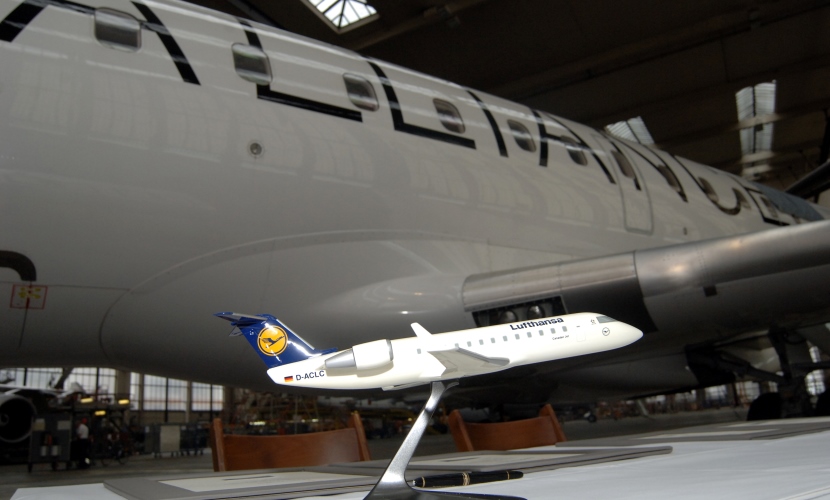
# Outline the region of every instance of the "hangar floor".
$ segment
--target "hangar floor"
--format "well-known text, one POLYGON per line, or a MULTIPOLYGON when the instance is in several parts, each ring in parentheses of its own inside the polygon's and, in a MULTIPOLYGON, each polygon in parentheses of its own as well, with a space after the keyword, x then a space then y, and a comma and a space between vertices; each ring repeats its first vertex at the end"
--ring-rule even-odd
MULTIPOLYGON (((64 470, 52 471, 48 465, 35 465, 32 472, 28 474, 26 465, 0 466, 0 500, 10 499, 18 488, 25 488, 97 483, 109 478, 126 477, 136 477, 156 474, 162 471, 166 474, 187 473, 212 470, 210 451, 206 450, 203 455, 154 458, 149 455, 131 458, 125 465, 112 464, 106 467, 96 466, 86 470, 64 470)), ((593 424, 583 421, 567 422, 562 426, 570 441, 621 436, 689 427, 693 426, 745 420, 746 410, 721 409, 644 417, 629 418, 618 420, 601 420, 593 424)), ((434 455, 456 451, 451 435, 425 435, 415 455, 434 455)), ((368 441, 370 452, 374 459, 391 458, 402 441, 401 437, 368 441)))

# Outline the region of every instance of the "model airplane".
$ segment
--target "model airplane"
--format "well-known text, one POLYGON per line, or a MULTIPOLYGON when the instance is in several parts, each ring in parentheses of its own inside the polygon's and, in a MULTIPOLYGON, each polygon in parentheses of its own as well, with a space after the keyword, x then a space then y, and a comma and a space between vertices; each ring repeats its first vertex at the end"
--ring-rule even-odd
POLYGON ((618 139, 555 115, 269 27, 174 0, 132 1, 0 0, 0 199, 0 305, 0 366, 109 366, 143 373, 269 390, 247 347, 230 345, 210 334, 212 311, 277 305, 323 343, 363 344, 386 332, 399 338, 408 332, 401 326, 415 321, 445 332, 587 311, 601 311, 646 333, 634 348, 533 365, 482 380, 486 402, 516 397, 535 401, 642 395, 723 383, 754 368, 782 384, 774 346, 783 346, 791 363, 810 361, 804 337, 830 354, 830 226, 828 209, 671 154, 618 139), (234 362, 235 370, 216 370, 219 360, 234 362))
POLYGON ((224 312, 215 315, 230 322, 235 327, 231 335, 243 335, 269 368, 267 373, 276 384, 322 389, 399 389, 428 383, 496 372, 519 366, 612 350, 629 345, 643 337, 640 330, 606 316, 592 313, 582 313, 433 335, 417 323, 410 324, 417 337, 392 340, 383 339, 357 345, 341 352, 334 349, 318 351, 276 318, 266 314, 252 315, 224 312))

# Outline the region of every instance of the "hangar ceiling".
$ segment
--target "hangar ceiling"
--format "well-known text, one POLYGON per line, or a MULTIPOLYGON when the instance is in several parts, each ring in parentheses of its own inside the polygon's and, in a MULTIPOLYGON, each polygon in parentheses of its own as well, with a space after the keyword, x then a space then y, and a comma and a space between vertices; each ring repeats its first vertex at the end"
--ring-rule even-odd
MULTIPOLYGON (((778 187, 786 187, 818 165, 830 96, 830 0, 531 0, 367 0, 378 13, 376 19, 339 34, 303 0, 191 0, 198 4, 275 26, 481 90, 599 128, 635 117, 641 116, 658 148, 778 187), (739 119, 736 93, 742 89, 775 81, 773 111, 764 111, 760 102, 747 105, 759 111, 739 119), (742 148, 741 130, 756 140, 756 150, 742 148), (771 130, 772 142, 767 146, 758 138, 771 130)), ((763 92, 748 90, 749 96, 762 97, 763 92)))

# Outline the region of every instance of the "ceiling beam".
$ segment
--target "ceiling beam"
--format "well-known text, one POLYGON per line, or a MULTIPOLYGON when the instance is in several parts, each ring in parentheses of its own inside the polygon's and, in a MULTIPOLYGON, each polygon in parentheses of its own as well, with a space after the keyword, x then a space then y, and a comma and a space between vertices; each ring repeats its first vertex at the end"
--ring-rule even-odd
POLYGON ((377 44, 423 27, 445 21, 453 17, 460 12, 464 10, 485 2, 490 0, 456 0, 458 1, 449 2, 439 7, 432 7, 423 11, 421 16, 417 17, 413 17, 386 30, 369 35, 352 42, 343 45, 347 48, 356 51, 360 51, 377 44))

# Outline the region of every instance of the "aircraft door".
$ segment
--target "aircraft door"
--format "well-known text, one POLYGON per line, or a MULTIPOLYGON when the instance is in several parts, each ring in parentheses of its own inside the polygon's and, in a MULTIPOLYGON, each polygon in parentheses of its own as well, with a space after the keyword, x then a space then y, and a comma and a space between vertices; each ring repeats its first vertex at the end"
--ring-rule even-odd
POLYGON ((616 172, 617 183, 620 189, 624 215, 624 223, 627 230, 631 232, 646 233, 650 234, 653 230, 652 209, 646 185, 635 163, 614 144, 601 136, 593 136, 605 153, 602 160, 610 170, 616 172))

